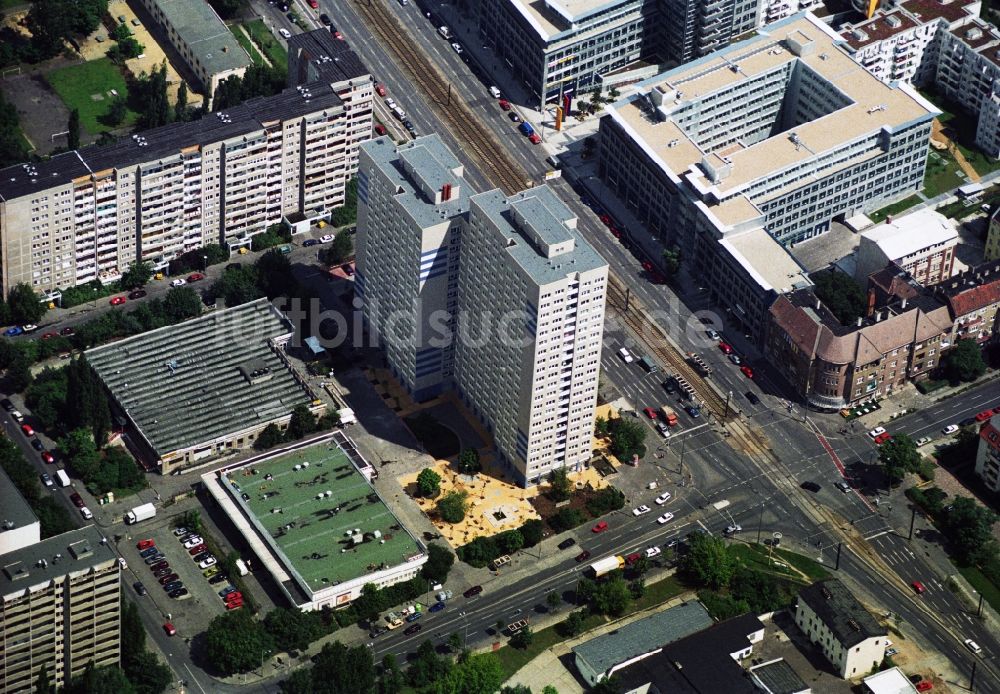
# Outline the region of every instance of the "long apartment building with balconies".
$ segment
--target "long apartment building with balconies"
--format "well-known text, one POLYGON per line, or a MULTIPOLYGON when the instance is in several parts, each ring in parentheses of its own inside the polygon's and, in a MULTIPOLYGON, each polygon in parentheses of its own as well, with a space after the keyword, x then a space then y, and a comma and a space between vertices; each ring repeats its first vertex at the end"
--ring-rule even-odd
POLYGON ((63 688, 73 676, 81 675, 91 661, 95 666, 118 666, 120 661, 120 568, 118 558, 96 526, 88 526, 46 539, 0 556, 0 694, 12 694, 34 690, 40 668, 45 666, 51 686, 63 688))
POLYGON ((117 278, 135 261, 148 261, 159 270, 177 256, 210 243, 226 244, 231 248, 249 245, 251 237, 295 213, 317 220, 344 203, 346 182, 356 170, 360 143, 371 138, 373 83, 364 66, 342 41, 337 54, 320 79, 288 89, 273 97, 257 98, 192 122, 176 123, 139 133, 104 147, 90 147, 58 155, 47 161, 13 166, 0 171, 0 269, 4 294, 17 283, 26 282, 39 292, 117 278))
POLYGON ((992 157, 1000 157, 1000 32, 991 24, 979 18, 981 4, 978 0, 968 3, 957 0, 942 2, 935 0, 908 0, 891 9, 878 11, 870 20, 843 26, 841 30, 845 46, 868 71, 886 83, 902 81, 921 87, 932 87, 977 119, 975 138, 976 145, 992 157))
POLYGON ((918 190, 923 181, 932 119, 938 111, 910 86, 882 83, 857 64, 839 45, 839 36, 811 14, 802 13, 769 26, 766 32, 639 84, 636 93, 608 107, 600 126, 599 174, 635 215, 665 244, 679 246, 690 270, 758 344, 763 345, 768 309, 778 295, 811 284, 783 247, 825 233, 833 220, 872 210, 918 190))
POLYGON ((576 230, 576 218, 549 188, 541 185, 509 197, 498 191, 477 194, 463 178, 461 165, 435 134, 398 146, 385 137, 364 144, 359 175, 359 209, 356 282, 366 326, 384 349, 390 368, 418 401, 454 388, 494 437, 498 457, 522 485, 534 484, 555 467, 579 468, 590 459, 603 327, 607 265, 576 230))

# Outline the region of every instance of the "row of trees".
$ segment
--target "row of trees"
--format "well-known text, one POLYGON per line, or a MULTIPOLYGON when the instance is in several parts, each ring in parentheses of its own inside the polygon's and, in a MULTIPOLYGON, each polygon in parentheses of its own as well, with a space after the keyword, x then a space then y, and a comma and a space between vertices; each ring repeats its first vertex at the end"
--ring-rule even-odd
POLYGON ((35 63, 54 57, 62 53, 67 42, 74 43, 76 39, 90 34, 98 27, 108 8, 108 0, 37 0, 31 4, 26 20, 30 36, 23 34, 14 27, 0 28, 0 68, 22 62, 35 63))
POLYGON ((523 548, 529 548, 538 544, 544 538, 544 524, 539 519, 530 519, 518 528, 507 530, 492 536, 485 536, 476 538, 457 550, 459 557, 465 562, 476 568, 481 568, 487 565, 499 556, 511 554, 523 548))
POLYGON ((217 87, 212 103, 212 111, 221 111, 240 104, 253 97, 267 97, 279 93, 285 86, 286 76, 284 72, 274 66, 262 65, 250 65, 242 77, 232 76, 222 81, 217 87))
POLYGON ((620 460, 629 462, 635 454, 642 458, 645 454, 645 447, 644 443, 646 430, 641 423, 633 418, 618 417, 609 420, 599 416, 595 421, 595 435, 601 438, 608 438, 610 442, 610 452, 620 460))
POLYGON ((280 444, 299 440, 318 431, 331 429, 339 424, 340 419, 338 411, 330 411, 319 417, 313 414, 305 404, 299 404, 293 409, 288 427, 284 432, 275 424, 270 424, 262 430, 254 444, 255 449, 266 450, 280 444))
MULTIPOLYGON (((20 131, 19 116, 14 105, 8 102, 0 92, 0 169, 25 161, 28 155, 27 144, 20 131)), ((4 46, 4 38, 0 30, 0 46, 4 46)), ((0 47, 0 57, 4 49, 0 47)))

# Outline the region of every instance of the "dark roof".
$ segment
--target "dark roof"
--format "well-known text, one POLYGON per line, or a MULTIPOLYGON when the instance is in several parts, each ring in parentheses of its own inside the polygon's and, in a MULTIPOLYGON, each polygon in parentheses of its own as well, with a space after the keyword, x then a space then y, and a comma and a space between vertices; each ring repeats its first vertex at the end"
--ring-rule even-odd
POLYGON ((235 107, 206 115, 195 121, 169 124, 120 139, 106 146, 91 146, 57 156, 37 164, 11 166, 0 171, 0 200, 9 200, 67 183, 81 176, 110 169, 127 167, 174 155, 184 148, 206 145, 260 130, 265 123, 290 119, 328 108, 341 106, 342 101, 326 81, 317 81, 298 88, 289 88, 274 96, 253 98, 235 107))
POLYGON ((778 659, 749 668, 752 676, 757 679, 772 694, 794 694, 809 690, 808 686, 789 664, 785 659, 778 659))
POLYGON ((887 635, 887 630, 881 626, 845 585, 836 578, 816 583, 800 591, 798 598, 811 608, 843 647, 850 648, 869 638, 887 635))
POLYGON ((937 294, 947 302, 955 319, 1000 301, 1000 262, 992 261, 972 268, 948 279, 934 287, 937 294))
POLYGON ((54 536, 18 550, 0 556, 0 596, 15 596, 71 573, 80 574, 92 568, 113 562, 118 558, 96 525, 89 525, 54 536))
POLYGON ((330 83, 337 83, 369 75, 368 69, 346 41, 337 39, 325 27, 307 32, 293 35, 287 42, 288 53, 297 55, 300 62, 300 72, 304 70, 306 63, 315 70, 304 74, 292 75, 292 81, 296 84, 321 78, 330 83))
POLYGON ((950 23, 970 15, 965 9, 965 5, 961 2, 944 3, 937 0, 909 0, 901 6, 924 23, 929 23, 932 19, 941 17, 950 23))
POLYGON ((722 622, 667 646, 659 653, 644 659, 617 672, 625 691, 652 683, 659 691, 681 694, 715 694, 722 692, 729 694, 750 694, 756 691, 745 670, 730 655, 751 646, 748 635, 764 629, 763 623, 752 613, 722 622))
POLYGON ((887 39, 895 35, 914 28, 919 25, 914 19, 899 11, 895 10, 890 12, 876 14, 872 19, 856 25, 851 29, 845 30, 841 33, 849 45, 856 49, 861 48, 869 44, 887 39), (859 36, 854 34, 855 30, 864 33, 859 36))
POLYGON ((18 530, 39 521, 28 503, 3 469, 0 467, 0 538, 6 531, 18 530))

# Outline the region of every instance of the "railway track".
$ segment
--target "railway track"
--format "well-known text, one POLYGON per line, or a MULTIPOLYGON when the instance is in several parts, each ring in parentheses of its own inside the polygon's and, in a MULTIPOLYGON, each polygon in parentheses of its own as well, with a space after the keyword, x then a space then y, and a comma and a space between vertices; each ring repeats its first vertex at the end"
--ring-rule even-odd
POLYGON ((368 27, 394 55, 396 61, 413 83, 419 86, 435 108, 441 121, 446 123, 457 139, 477 161, 480 169, 492 183, 509 195, 532 185, 526 172, 510 157, 505 149, 483 128, 478 125, 478 119, 466 104, 427 56, 416 48, 415 43, 382 0, 361 0, 353 6, 366 22, 368 27))

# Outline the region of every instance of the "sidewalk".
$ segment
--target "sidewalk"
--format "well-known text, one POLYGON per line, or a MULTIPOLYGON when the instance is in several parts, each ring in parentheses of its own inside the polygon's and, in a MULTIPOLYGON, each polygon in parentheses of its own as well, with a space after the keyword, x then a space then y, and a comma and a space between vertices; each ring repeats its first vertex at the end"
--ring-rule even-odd
POLYGON ((928 408, 937 403, 994 380, 1000 377, 1000 370, 988 370, 985 374, 974 382, 961 384, 957 386, 946 386, 927 394, 921 393, 911 381, 907 383, 887 397, 878 402, 882 408, 853 420, 866 429, 870 429, 881 424, 885 424, 895 418, 914 411, 928 408))

